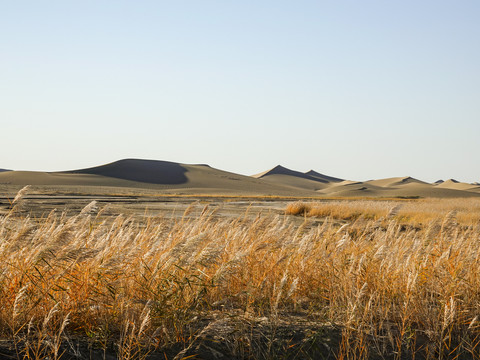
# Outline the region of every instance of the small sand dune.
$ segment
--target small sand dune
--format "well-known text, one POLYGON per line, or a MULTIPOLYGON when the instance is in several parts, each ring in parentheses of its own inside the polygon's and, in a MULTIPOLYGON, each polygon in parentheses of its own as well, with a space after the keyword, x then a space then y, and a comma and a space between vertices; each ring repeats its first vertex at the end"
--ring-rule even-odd
POLYGON ((329 186, 329 183, 298 177, 287 175, 274 174, 259 179, 270 184, 274 184, 283 186, 287 186, 293 188, 302 190, 315 191, 321 190, 329 186))
POLYGON ((366 183, 377 186, 382 187, 393 187, 401 185, 404 185, 412 183, 423 184, 427 184, 427 183, 417 179, 408 176, 406 177, 397 177, 374 180, 367 181, 366 183))
POLYGON ((435 187, 450 189, 468 191, 478 191, 480 190, 480 186, 472 184, 460 182, 454 179, 449 179, 440 184, 439 184, 435 187))
POLYGON ((317 178, 308 174, 293 170, 287 168, 280 165, 278 165, 273 168, 264 172, 254 175, 251 177, 258 178, 265 178, 269 176, 275 175, 279 175, 290 176, 298 178, 310 180, 324 183, 328 183, 330 181, 323 179, 317 178))
POLYGON ((313 176, 307 173, 304 173, 286 168, 280 165, 279 165, 269 170, 253 176, 255 178, 260 179, 269 183, 287 186, 298 189, 302 189, 312 191, 318 191, 330 185, 329 181, 327 180, 327 176, 317 173, 317 176, 313 176))
POLYGON ((384 179, 376 181, 360 182, 344 182, 338 183, 322 190, 321 193, 331 196, 349 197, 360 197, 364 196, 379 197, 417 197, 424 198, 429 197, 444 198, 467 197, 477 197, 480 193, 456 189, 442 188, 437 186, 409 178, 395 178, 391 179, 384 179), (405 182, 401 180, 406 179, 405 182))
POLYGON ((354 181, 341 181, 343 182, 333 184, 329 187, 323 190, 322 193, 327 194, 333 196, 383 196, 379 194, 386 190, 381 187, 362 182, 354 181))

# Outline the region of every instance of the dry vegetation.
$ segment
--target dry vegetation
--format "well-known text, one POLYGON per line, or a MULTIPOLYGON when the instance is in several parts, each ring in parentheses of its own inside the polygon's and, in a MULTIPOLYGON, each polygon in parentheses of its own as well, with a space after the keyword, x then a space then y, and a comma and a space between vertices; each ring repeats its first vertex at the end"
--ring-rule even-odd
POLYGON ((456 220, 461 224, 466 225, 476 225, 480 220, 480 200, 475 198, 461 198, 457 199, 435 199, 413 200, 328 200, 321 202, 309 202, 299 201, 289 204, 286 209, 286 214, 295 215, 303 215, 309 217, 330 217, 334 219, 349 220, 355 220, 360 218, 377 220, 383 218, 394 219, 400 222, 416 225, 428 225, 428 223, 439 219, 445 216, 452 211, 455 211, 456 220))
MULTIPOLYGON (((473 215, 461 223, 453 210, 444 216, 438 203, 404 203, 420 212, 431 205, 436 217, 424 216, 413 226, 406 226, 398 220, 402 210, 391 203, 384 209, 367 208, 366 203, 351 203, 351 212, 330 203, 330 213, 314 213, 331 217, 322 222, 306 220, 298 226, 291 216, 248 217, 215 219, 207 207, 199 216, 177 220, 159 218, 103 217, 93 203, 73 217, 51 215, 41 219, 33 219, 21 211, 20 196, 7 216, 0 217, 0 297, 0 335, 5 340, 3 350, 18 358, 109 358, 132 359, 154 357, 165 359, 210 358, 294 359, 429 358, 480 358, 480 224, 473 215), (366 217, 350 215, 362 209, 368 213, 366 217), (343 225, 332 217, 348 221, 343 225)), ((474 205, 444 202, 448 208, 474 205)), ((307 203, 310 213, 315 207, 307 203)))

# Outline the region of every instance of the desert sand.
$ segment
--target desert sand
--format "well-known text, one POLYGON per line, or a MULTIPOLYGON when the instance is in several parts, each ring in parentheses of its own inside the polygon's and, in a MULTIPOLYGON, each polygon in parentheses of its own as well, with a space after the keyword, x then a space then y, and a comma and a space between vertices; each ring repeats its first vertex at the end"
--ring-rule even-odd
POLYGON ((305 173, 289 169, 280 165, 253 176, 247 176, 219 170, 204 164, 183 164, 165 161, 134 159, 124 159, 104 165, 83 169, 55 172, 21 171, 4 171, 0 173, 0 188, 1 192, 16 191, 20 186, 30 185, 46 191, 60 189, 65 192, 77 192, 83 189, 85 193, 94 188, 102 188, 103 193, 114 192, 136 192, 147 191, 164 194, 181 195, 203 194, 208 195, 310 197, 314 198, 329 197, 427 198, 432 197, 440 198, 473 197, 480 197, 480 185, 462 183, 452 179, 431 184, 408 176, 373 180, 364 182, 340 179, 311 170, 305 173))
POLYGON ((449 179, 437 185, 436 186, 436 187, 441 188, 470 191, 476 192, 480 192, 480 186, 476 184, 472 184, 461 182, 458 181, 453 179, 449 179))

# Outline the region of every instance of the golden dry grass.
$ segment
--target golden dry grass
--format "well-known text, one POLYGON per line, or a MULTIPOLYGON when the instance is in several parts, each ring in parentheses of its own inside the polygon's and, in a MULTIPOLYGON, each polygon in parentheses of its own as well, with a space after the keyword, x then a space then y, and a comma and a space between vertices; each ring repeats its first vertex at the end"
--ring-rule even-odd
POLYGON ((445 216, 452 211, 456 211, 456 218, 459 223, 466 225, 474 225, 480 221, 480 199, 472 198, 460 198, 458 199, 433 199, 411 200, 396 200, 392 199, 388 200, 359 199, 353 200, 346 199, 342 200, 327 200, 320 202, 299 201, 290 203, 285 209, 286 214, 295 215, 303 215, 309 217, 330 217, 334 219, 351 220, 357 219, 361 217, 369 219, 394 218, 398 221, 421 225, 436 220, 445 216))
MULTIPOLYGON (((9 340, 19 358, 60 358, 72 352, 66 344, 77 339, 88 342, 89 347, 115 353, 121 359, 145 358, 149 352, 163 353, 164 357, 180 359, 198 354, 200 345, 213 331, 231 358, 275 358, 306 345, 306 340, 313 341, 328 328, 333 328, 324 356, 338 359, 379 357, 390 358, 480 358, 480 326, 480 224, 473 215, 462 226, 453 210, 444 216, 442 211, 455 207, 468 209, 472 204, 425 202, 422 206, 437 212, 437 218, 421 217, 424 225, 407 227, 398 220, 396 210, 390 213, 392 204, 381 211, 362 203, 351 206, 350 213, 341 208, 336 216, 350 221, 343 225, 331 220, 316 225, 306 219, 300 226, 289 216, 215 218, 206 207, 199 217, 179 219, 118 217, 111 219, 98 215, 94 202, 74 217, 51 215, 42 219, 32 219, 12 209, 9 214, 0 218, 0 294, 3 304, 0 308, 0 337, 9 340), (255 344, 254 327, 264 321, 275 326, 292 314, 317 324, 319 331, 300 341, 275 347, 270 339, 255 344), (372 218, 349 215, 363 208, 372 218), (229 325, 234 313, 237 317, 233 327, 229 325)), ((292 358, 314 358, 318 356, 306 350, 290 354, 292 358)), ((289 323, 293 333, 298 324, 289 323)))

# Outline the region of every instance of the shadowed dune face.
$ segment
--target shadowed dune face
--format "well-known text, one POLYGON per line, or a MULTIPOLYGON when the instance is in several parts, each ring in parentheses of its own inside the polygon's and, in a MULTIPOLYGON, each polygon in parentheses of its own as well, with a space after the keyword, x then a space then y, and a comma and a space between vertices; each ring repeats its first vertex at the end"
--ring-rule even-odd
POLYGON ((345 180, 343 179, 342 179, 326 175, 319 173, 313 170, 311 170, 305 173, 305 174, 312 177, 325 181, 336 183, 339 183, 345 180))
POLYGON ((153 184, 160 184, 177 185, 186 183, 188 179, 185 174, 188 170, 181 165, 173 162, 152 160, 126 159, 101 166, 78 170, 70 171, 67 173, 74 173, 98 175, 120 179, 153 184))
POLYGON ((304 173, 286 168, 278 164, 277 166, 265 172, 258 174, 252 176, 258 178, 265 178, 269 176, 276 175, 281 175, 294 177, 324 183, 328 183, 329 181, 323 178, 321 178, 322 174, 316 173, 319 177, 310 175, 308 173, 304 173))
MULTIPOLYGON (((280 165, 278 165, 272 169, 262 173, 252 176, 255 178, 260 179, 269 183, 286 186, 311 191, 319 191, 330 185, 329 181, 320 177, 315 177, 308 174, 286 168, 280 165)), ((316 173, 320 176, 324 176, 323 175, 316 173)))

